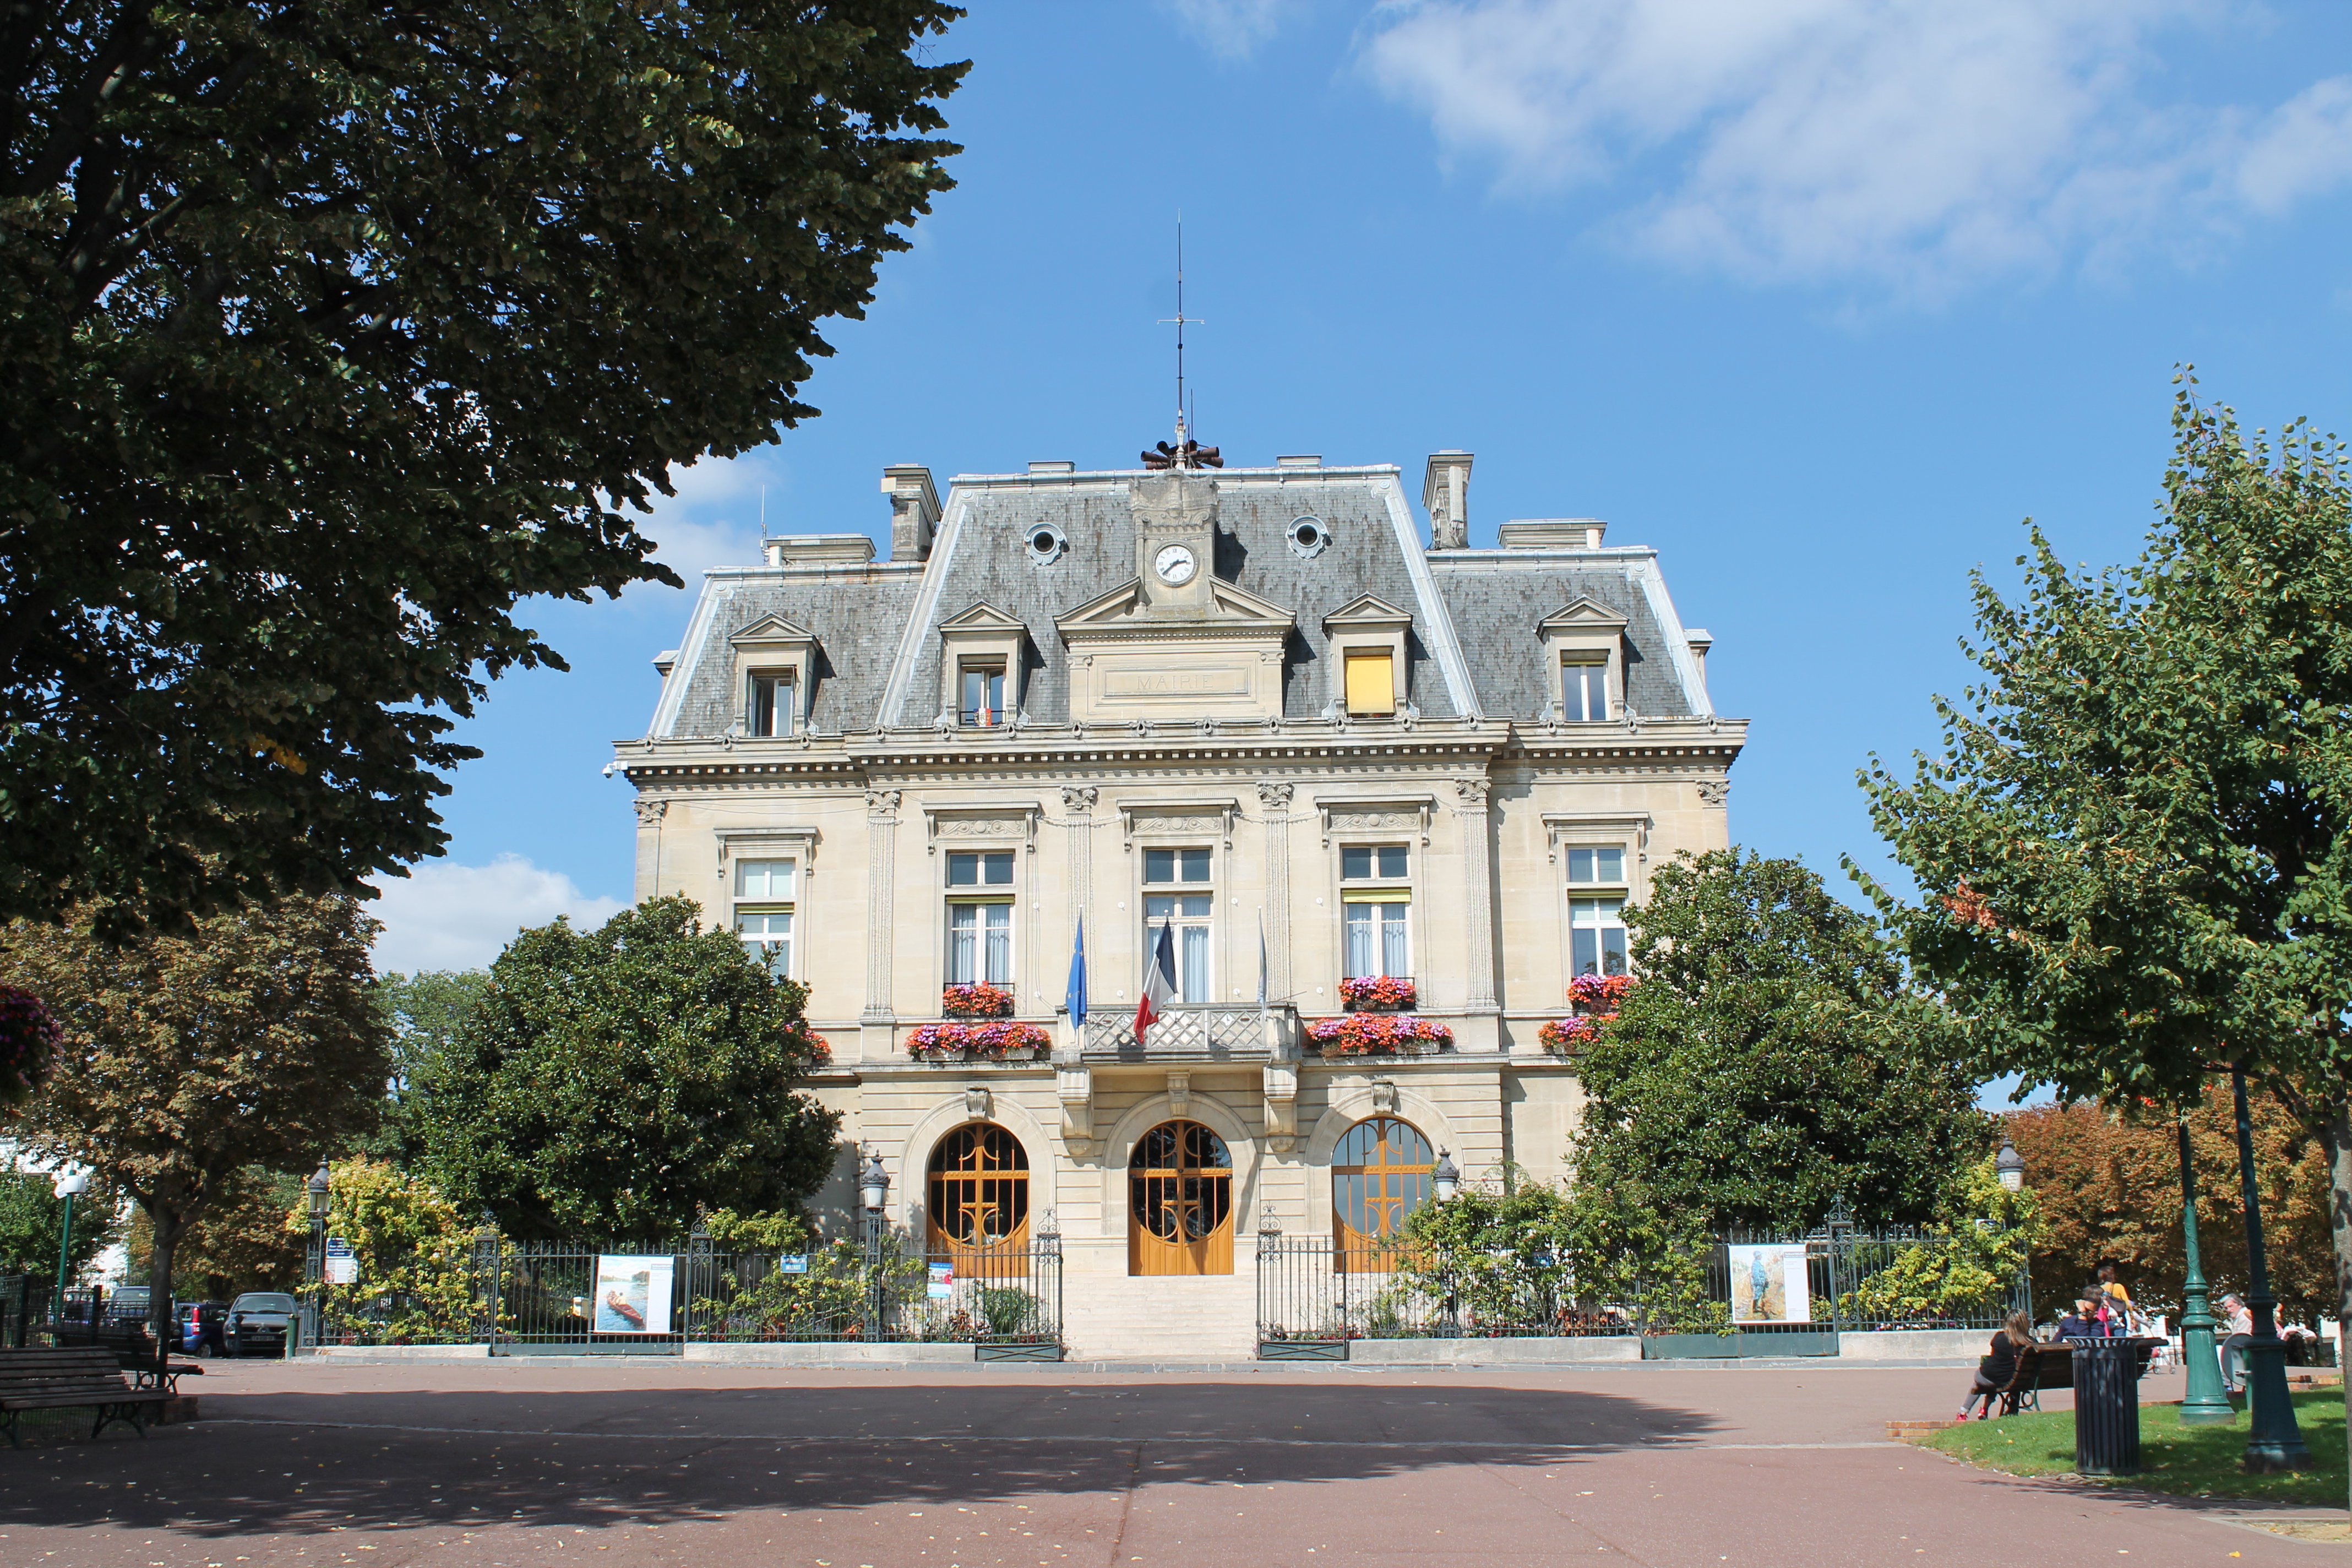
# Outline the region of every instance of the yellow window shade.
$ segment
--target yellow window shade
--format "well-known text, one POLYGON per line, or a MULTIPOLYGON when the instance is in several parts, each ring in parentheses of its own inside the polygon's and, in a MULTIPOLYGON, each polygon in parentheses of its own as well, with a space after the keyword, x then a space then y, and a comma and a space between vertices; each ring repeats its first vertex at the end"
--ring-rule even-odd
POLYGON ((1395 710, 1395 689, 1391 651, 1350 651, 1347 654, 1345 663, 1347 709, 1351 714, 1391 713, 1395 710))
POLYGON ((1411 902, 1411 891, 1403 889, 1343 889, 1342 898, 1344 903, 1360 903, 1405 904, 1411 902))

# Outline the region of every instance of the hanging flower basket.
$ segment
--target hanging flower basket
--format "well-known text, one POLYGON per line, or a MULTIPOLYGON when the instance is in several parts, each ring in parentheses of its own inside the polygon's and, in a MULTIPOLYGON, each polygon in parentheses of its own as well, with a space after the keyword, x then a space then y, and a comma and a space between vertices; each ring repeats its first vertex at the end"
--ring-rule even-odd
POLYGON ((1421 1054, 1443 1049, 1452 1045, 1454 1037, 1449 1026, 1412 1015, 1359 1014, 1346 1017, 1319 1019, 1307 1024, 1306 1034, 1326 1056, 1363 1056, 1391 1054, 1421 1054))
POLYGON ((918 1060, 948 1061, 976 1058, 1000 1060, 1030 1059, 1048 1053, 1052 1039, 1045 1027, 1024 1023, 1000 1022, 979 1024, 944 1023, 919 1026, 908 1037, 907 1049, 918 1060))
POLYGON ((984 983, 946 984, 942 993, 942 1013, 950 1018, 999 1018, 1011 1016, 1015 1010, 1015 999, 1012 991, 984 983))
POLYGON ((46 1004, 37 995, 17 988, 0 984, 0 1104, 12 1105, 25 1103, 49 1076, 63 1044, 63 1030, 46 1004))
POLYGON ((1381 975, 1346 978, 1339 983, 1339 992, 1344 1006, 1349 1011, 1370 1012, 1377 1011, 1398 1012, 1410 1011, 1417 1003, 1415 984, 1410 977, 1381 975))

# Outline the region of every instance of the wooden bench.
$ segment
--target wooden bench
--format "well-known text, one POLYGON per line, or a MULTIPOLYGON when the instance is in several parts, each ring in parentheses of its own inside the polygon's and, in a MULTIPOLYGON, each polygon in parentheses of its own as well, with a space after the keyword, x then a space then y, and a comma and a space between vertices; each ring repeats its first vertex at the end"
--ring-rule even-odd
MULTIPOLYGON (((2015 1415, 2021 1408, 2038 1411, 2041 1391, 2074 1388, 2073 1346, 2065 1342, 2049 1342, 2020 1348, 2017 1367, 2008 1384, 1999 1392, 2001 1415, 2015 1415)), ((2136 1350, 2135 1377, 2145 1377, 2154 1352, 2162 1342, 2151 1338, 2133 1341, 2136 1350)))
POLYGON ((21 1411, 89 1406, 99 1412, 90 1435, 94 1440, 110 1422, 129 1425, 143 1437, 148 1415, 173 1396, 162 1389, 135 1389, 126 1381, 114 1351, 103 1348, 0 1350, 0 1409, 12 1446, 22 1447, 18 1425, 21 1411))
POLYGON ((86 1323, 50 1324, 50 1338, 58 1346, 78 1348, 100 1347, 115 1356, 119 1369, 131 1374, 134 1390, 159 1390, 167 1394, 176 1394, 176 1380, 185 1375, 203 1375, 203 1366, 190 1363, 174 1363, 157 1353, 144 1321, 115 1320, 94 1327, 86 1323))

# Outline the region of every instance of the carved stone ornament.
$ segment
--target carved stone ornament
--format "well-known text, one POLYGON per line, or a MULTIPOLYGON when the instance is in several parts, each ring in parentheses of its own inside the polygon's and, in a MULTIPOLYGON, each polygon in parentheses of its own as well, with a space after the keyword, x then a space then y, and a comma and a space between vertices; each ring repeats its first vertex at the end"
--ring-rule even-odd
POLYGON ((1709 807, 1723 807, 1727 802, 1729 784, 1727 779, 1700 780, 1696 786, 1696 792, 1702 803, 1709 807))
POLYGON ((653 799, 640 798, 634 803, 636 817, 641 824, 658 824, 666 816, 669 803, 667 799, 653 799))
POLYGON ((1330 816, 1328 824, 1330 831, 1416 831, 1422 824, 1418 814, 1411 812, 1373 812, 1335 813, 1330 816))
POLYGON ((940 837, 998 838, 1022 837, 1024 825, 1022 819, 1010 817, 985 817, 960 818, 949 817, 934 821, 934 835, 940 837))
POLYGON ((967 1118, 972 1121, 986 1121, 991 1118, 992 1110, 991 1091, 984 1085, 974 1084, 966 1086, 964 1092, 964 1106, 967 1118))
POLYGON ((1452 782, 1463 809, 1474 811, 1486 809, 1492 782, 1484 778, 1457 778, 1452 782))
POLYGON ((1294 784, 1286 781, 1259 781, 1255 786, 1262 807, 1268 812, 1286 811, 1290 806, 1295 790, 1294 784))
POLYGON ((897 816, 902 793, 895 789, 876 789, 866 791, 866 805, 870 816, 889 817, 897 816))
POLYGON ((1069 815, 1081 816, 1090 815, 1098 797, 1098 788, 1095 786, 1062 786, 1060 792, 1064 809, 1069 815))
POLYGON ((1391 1080, 1377 1079, 1371 1085, 1372 1106, 1376 1114, 1393 1117, 1397 1110, 1397 1093, 1395 1085, 1391 1080))

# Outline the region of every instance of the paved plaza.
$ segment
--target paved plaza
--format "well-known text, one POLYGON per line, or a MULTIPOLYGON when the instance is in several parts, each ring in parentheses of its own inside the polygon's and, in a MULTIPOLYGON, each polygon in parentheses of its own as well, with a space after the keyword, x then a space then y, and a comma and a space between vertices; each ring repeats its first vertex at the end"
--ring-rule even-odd
POLYGON ((1577 1563, 1795 1565, 2314 1563, 2340 1552, 2230 1523, 2236 1509, 1996 1477, 1885 1439, 1887 1419, 1949 1415, 1968 1373, 1955 1370, 1383 1369, 1342 1366, 1149 1374, 1009 1367, 838 1372, 744 1369, 637 1359, 439 1364, 215 1363, 203 1379, 200 1424, 0 1452, 0 1563, 11 1568, 284 1568, 660 1563, 823 1568, 1064 1568, 1463 1563, 1505 1568, 1577 1563))

